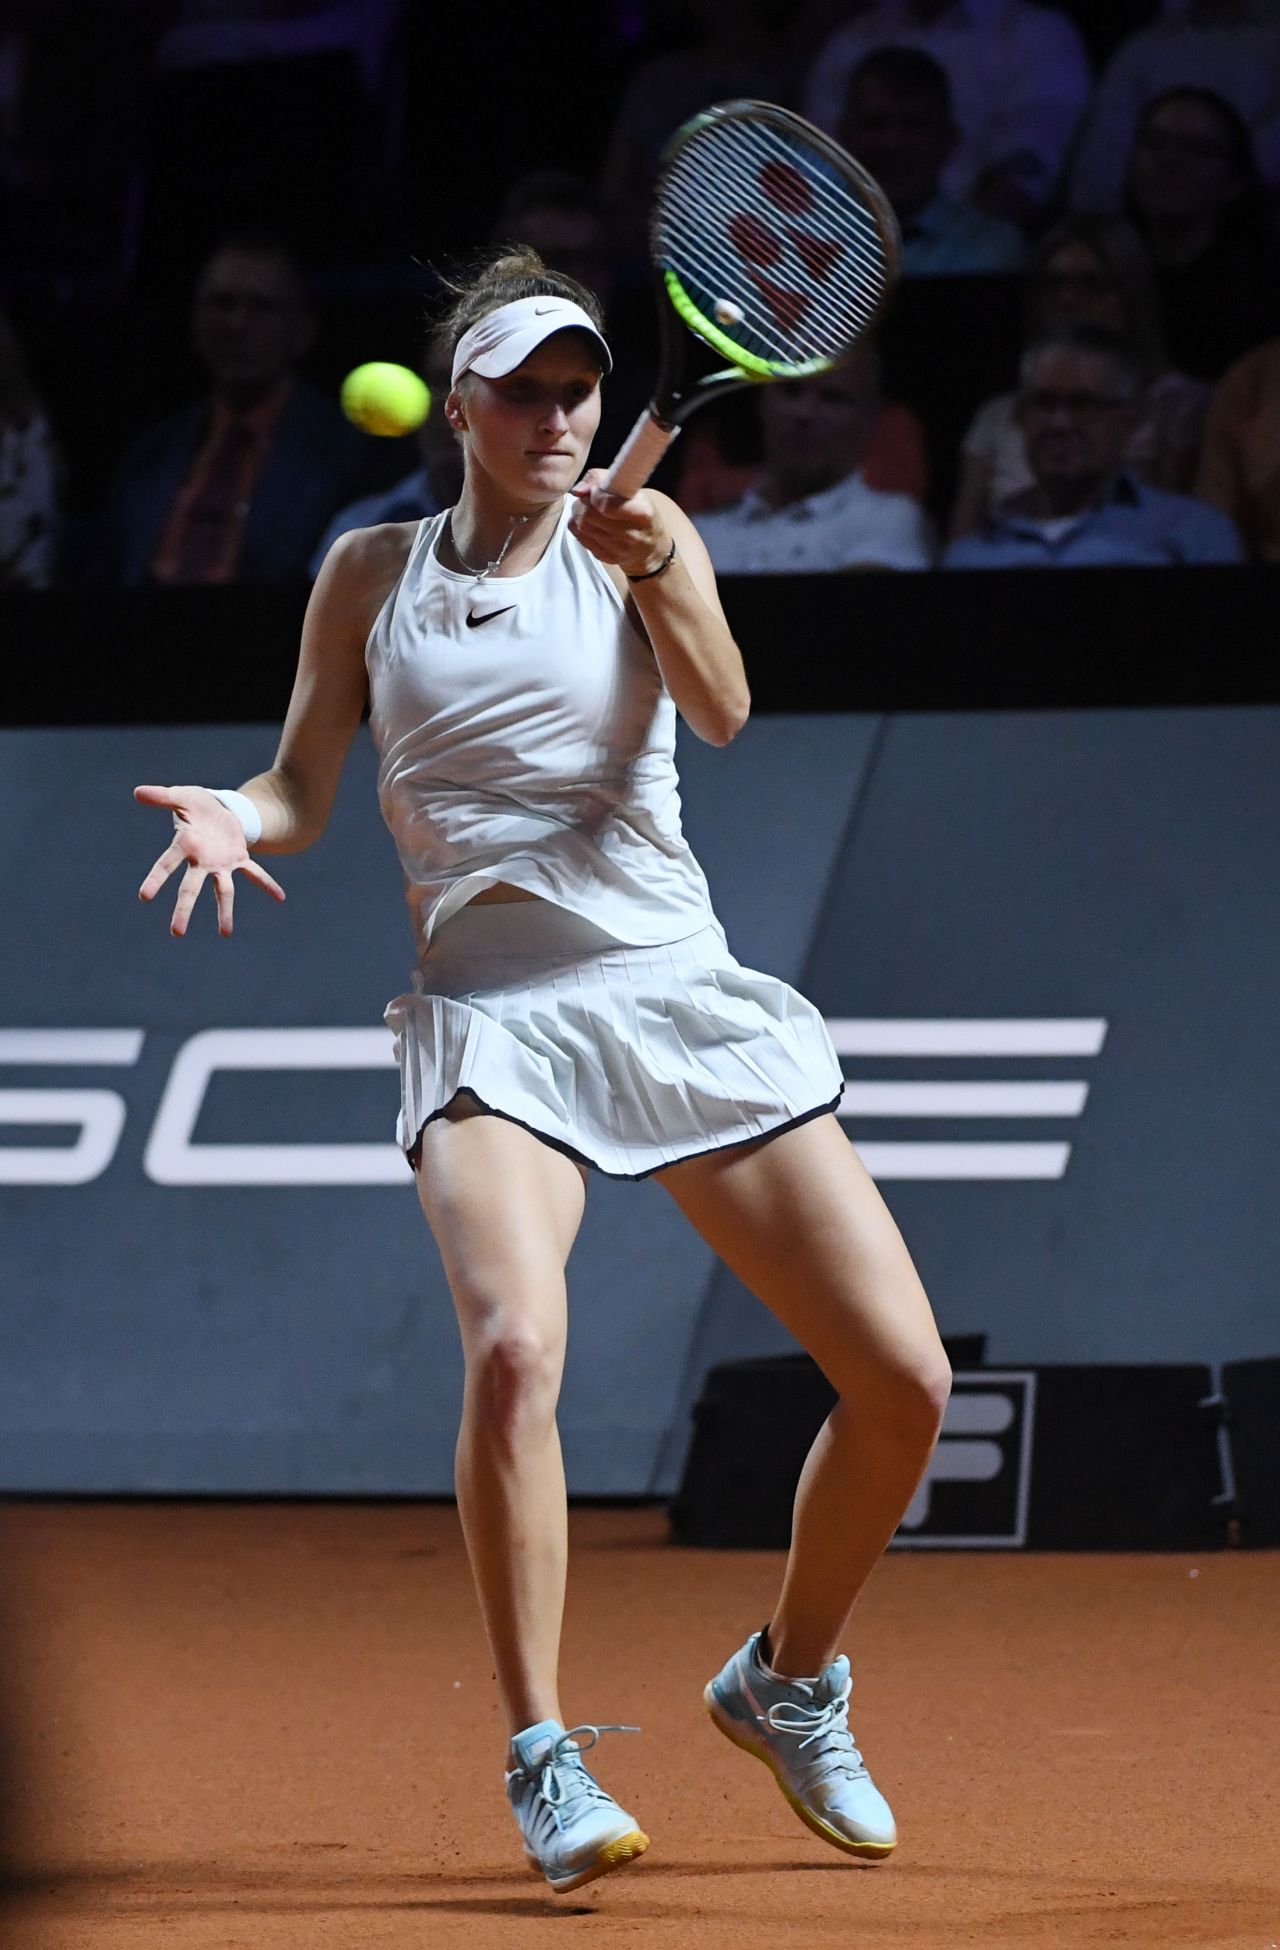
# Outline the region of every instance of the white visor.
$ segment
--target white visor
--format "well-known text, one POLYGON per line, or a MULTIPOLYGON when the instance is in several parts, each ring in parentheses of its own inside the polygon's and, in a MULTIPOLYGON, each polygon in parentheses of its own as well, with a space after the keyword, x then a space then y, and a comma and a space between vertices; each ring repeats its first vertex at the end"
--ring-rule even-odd
POLYGON ((612 358, 606 342, 586 311, 574 302, 547 293, 510 302, 485 315, 460 337, 453 359, 451 382, 454 387, 465 372, 474 371, 487 378, 497 378, 512 372, 549 336, 571 327, 586 331, 597 345, 605 373, 612 371, 612 358))

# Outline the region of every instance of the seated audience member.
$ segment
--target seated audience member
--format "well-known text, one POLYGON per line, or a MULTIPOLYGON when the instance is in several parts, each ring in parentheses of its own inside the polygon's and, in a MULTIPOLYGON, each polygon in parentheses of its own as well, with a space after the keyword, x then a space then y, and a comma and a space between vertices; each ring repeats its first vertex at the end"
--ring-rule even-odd
POLYGON ((851 75, 866 55, 882 46, 918 46, 940 63, 949 77, 960 135, 942 180, 946 193, 1019 223, 1029 220, 1050 201, 1058 182, 1064 157, 1086 103, 1091 82, 1088 62, 1077 30, 1059 9, 1025 0, 866 0, 820 50, 804 89, 805 112, 822 126, 834 132, 844 107, 851 75))
POLYGON ((1123 199, 1125 176, 1139 119, 1148 102, 1172 89, 1189 86, 1210 90, 1231 104, 1249 127, 1264 180, 1280 191, 1280 0, 1165 0, 1164 17, 1125 40, 1105 68, 1085 117, 1070 176, 1071 207, 1086 211, 1117 211, 1123 199))
POLYGON ((1274 203, 1259 179, 1248 130, 1233 107, 1217 95, 1195 88, 1180 88, 1150 101, 1140 117, 1128 179, 1128 207, 1153 261, 1170 357, 1175 366, 1202 380, 1215 380, 1242 354, 1280 329, 1280 259, 1274 203))
POLYGON ((943 562, 950 568, 1052 567, 1237 562, 1240 544, 1231 523, 1220 513, 1191 498, 1148 487, 1126 468, 1128 447, 1141 412, 1142 372, 1120 338, 1096 329, 1083 328, 1037 341, 1024 356, 1018 408, 1034 485, 998 505, 978 532, 951 543, 943 562))
POLYGON ((606 225, 599 193, 586 178, 561 169, 539 169, 517 179, 507 190, 491 235, 493 243, 525 245, 537 251, 547 266, 582 283, 607 307, 611 293, 613 271, 606 225))
POLYGON ((430 413, 414 438, 420 463, 413 472, 380 493, 368 495, 348 504, 335 515, 311 561, 311 574, 316 575, 329 549, 341 535, 355 529, 393 522, 419 521, 457 503, 463 476, 462 448, 444 413, 444 404, 450 388, 451 363, 433 350, 428 359, 424 375, 433 398, 430 413))
POLYGON ((903 269, 906 275, 957 275, 1012 272, 1021 267, 1026 255, 1022 234, 1015 225, 979 210, 941 190, 942 171, 958 140, 946 70, 930 55, 916 48, 885 47, 868 54, 854 71, 837 136, 878 181, 894 207, 903 238, 903 269))
POLYGON ((548 268, 579 280, 601 300, 619 384, 605 388, 600 426, 590 456, 593 465, 609 465, 648 401, 648 375, 653 371, 653 303, 647 282, 630 306, 615 287, 615 263, 600 196, 585 178, 557 169, 542 169, 519 178, 508 190, 490 236, 494 244, 525 246, 536 250, 548 268))
POLYGON ((48 421, 30 381, 22 348, 6 316, 0 311, 0 588, 48 589, 52 581, 57 534, 60 462, 48 421))
POLYGON ((1226 374, 1213 395, 1196 486, 1197 495, 1230 516, 1252 554, 1264 561, 1280 563, 1280 339, 1273 340, 1245 357, 1226 374))
POLYGON ((720 573, 806 573, 868 568, 918 569, 928 567, 932 556, 930 527, 919 505, 905 495, 880 493, 867 485, 859 469, 878 410, 878 359, 873 347, 864 341, 841 367, 811 380, 769 383, 760 394, 765 466, 756 485, 732 508, 699 517, 697 524, 720 573))
POLYGON ((213 253, 198 279, 192 325, 195 346, 212 379, 212 393, 143 434, 127 451, 113 480, 106 511, 110 578, 124 585, 283 581, 305 575, 313 549, 334 511, 351 497, 369 450, 368 439, 346 423, 336 405, 298 375, 296 368, 313 338, 313 321, 299 269, 289 250, 267 237, 247 234, 230 238, 213 253))
MULTIPOLYGON (((1069 218, 1043 238, 1030 271, 1027 313, 1029 339, 1088 325, 1118 333, 1139 365, 1145 380, 1140 419, 1134 430, 1127 457, 1129 468, 1150 485, 1176 492, 1189 492, 1197 463, 1209 388, 1170 368, 1163 348, 1158 299, 1150 262, 1137 232, 1121 217, 1069 218)), ((962 473, 950 529, 953 537, 974 531, 994 504, 1028 488, 1033 480, 1013 391, 988 400, 975 415, 962 446, 962 473)))
POLYGON ((661 152, 676 129, 708 104, 731 99, 791 100, 789 87, 779 85, 782 62, 779 46, 766 24, 764 0, 687 0, 681 11, 696 36, 693 44, 657 55, 637 68, 622 91, 601 174, 603 200, 616 229, 621 255, 643 260, 648 213, 661 152))
MULTIPOLYGON (((753 389, 729 394, 723 401, 699 412, 684 431, 675 450, 678 462, 672 493, 690 515, 715 512, 731 505, 756 485, 764 466, 760 432, 760 394, 753 389)), ((923 423, 912 409, 897 400, 881 399, 859 470, 866 485, 880 492, 905 495, 923 505, 929 486, 927 446, 923 423)))

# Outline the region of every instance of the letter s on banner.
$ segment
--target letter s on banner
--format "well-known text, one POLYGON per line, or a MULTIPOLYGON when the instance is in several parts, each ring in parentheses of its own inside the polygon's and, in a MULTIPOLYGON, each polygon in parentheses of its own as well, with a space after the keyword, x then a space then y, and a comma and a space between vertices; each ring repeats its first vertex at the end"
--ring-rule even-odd
MULTIPOLYGON (((105 1172, 116 1150, 126 1115, 126 1104, 117 1092, 103 1089, 0 1089, 0 1126, 57 1126, 79 1129, 73 1145, 0 1146, 0 1185, 80 1186, 91 1182, 105 1172)), ((143 1030, 0 1029, 0 1064, 20 1066, 131 1066, 137 1062, 144 1039, 143 1030)))
POLYGON ((197 1143, 191 1138, 211 1079, 220 1070, 308 1070, 379 1069, 395 1066, 394 1043, 387 1029, 371 1028, 266 1028, 204 1031, 196 1034, 182 1047, 172 1067, 145 1151, 144 1168, 150 1180, 161 1185, 234 1186, 404 1185, 407 1181, 406 1161, 395 1143, 309 1144, 197 1143))

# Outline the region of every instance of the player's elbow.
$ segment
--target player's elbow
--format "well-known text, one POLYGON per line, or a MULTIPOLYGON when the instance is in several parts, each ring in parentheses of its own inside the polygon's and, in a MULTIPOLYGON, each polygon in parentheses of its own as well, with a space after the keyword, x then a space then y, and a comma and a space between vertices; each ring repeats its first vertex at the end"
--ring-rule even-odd
POLYGON ((705 741, 715 746, 724 746, 731 742, 745 726, 750 713, 750 697, 744 690, 741 695, 721 702, 714 713, 710 714, 705 728, 695 727, 705 741))

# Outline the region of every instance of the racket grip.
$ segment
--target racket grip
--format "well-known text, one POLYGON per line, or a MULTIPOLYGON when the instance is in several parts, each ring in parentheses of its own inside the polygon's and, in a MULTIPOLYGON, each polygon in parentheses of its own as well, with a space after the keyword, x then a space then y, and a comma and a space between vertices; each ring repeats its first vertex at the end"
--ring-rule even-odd
POLYGON ((641 415, 625 441, 610 469, 604 485, 608 491, 623 498, 628 498, 639 490, 649 478, 679 431, 679 426, 663 426, 648 408, 641 415))

